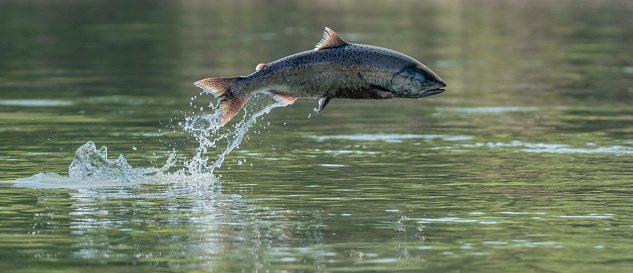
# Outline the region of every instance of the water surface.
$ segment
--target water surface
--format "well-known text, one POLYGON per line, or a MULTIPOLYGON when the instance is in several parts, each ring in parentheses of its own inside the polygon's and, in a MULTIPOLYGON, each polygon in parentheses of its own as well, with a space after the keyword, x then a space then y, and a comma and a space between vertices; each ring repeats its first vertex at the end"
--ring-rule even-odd
MULTIPOLYGON (((633 210, 631 206, 633 167, 633 22, 631 1, 271 1, 16 1, 0 2, 0 173, 0 249, 0 268, 7 272, 142 272, 387 272, 627 272, 633 265, 633 210), (251 73, 256 64, 314 47, 326 25, 351 42, 391 47, 421 60, 448 81, 448 92, 420 100, 356 101, 335 99, 323 113, 313 113, 317 101, 302 99, 290 107, 276 108, 258 118, 218 168, 213 167, 232 139, 241 137, 225 128, 211 135, 200 135, 216 101, 192 85, 200 78, 251 73), (108 171, 94 173, 69 167, 79 153, 85 167, 108 171)), ((245 123, 270 102, 262 101, 241 118, 245 123)))

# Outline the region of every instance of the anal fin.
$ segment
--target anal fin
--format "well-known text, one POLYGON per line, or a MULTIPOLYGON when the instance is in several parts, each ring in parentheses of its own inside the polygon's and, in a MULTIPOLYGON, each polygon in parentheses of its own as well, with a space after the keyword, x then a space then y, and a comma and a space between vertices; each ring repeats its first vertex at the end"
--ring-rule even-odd
POLYGON ((333 98, 325 96, 319 99, 318 106, 317 108, 314 108, 314 111, 317 112, 321 112, 325 107, 331 100, 333 98))
POLYGON ((279 103, 284 105, 285 106, 292 104, 299 98, 295 97, 289 95, 283 94, 272 90, 270 91, 265 92, 279 103))

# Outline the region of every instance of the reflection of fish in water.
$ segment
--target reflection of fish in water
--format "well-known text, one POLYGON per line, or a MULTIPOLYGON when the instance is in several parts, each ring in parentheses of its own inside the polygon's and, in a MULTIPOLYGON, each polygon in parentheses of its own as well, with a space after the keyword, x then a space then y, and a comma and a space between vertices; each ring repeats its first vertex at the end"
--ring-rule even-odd
POLYGON ((419 98, 442 93, 446 84, 440 77, 420 62, 406 55, 389 49, 373 46, 347 43, 329 28, 325 28, 324 35, 313 51, 307 51, 288 56, 270 63, 257 65, 255 72, 247 76, 224 78, 209 78, 197 81, 195 85, 220 98, 221 126, 229 122, 252 96, 258 92, 265 92, 279 102, 285 105, 291 104, 299 97, 319 98, 319 104, 315 111, 320 112, 332 98, 362 99, 419 98))

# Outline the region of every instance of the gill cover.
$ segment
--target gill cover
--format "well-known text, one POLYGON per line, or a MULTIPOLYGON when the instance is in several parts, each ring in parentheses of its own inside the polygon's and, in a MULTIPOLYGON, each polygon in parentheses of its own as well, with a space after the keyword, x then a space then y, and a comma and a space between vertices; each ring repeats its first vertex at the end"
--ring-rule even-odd
POLYGON ((391 82, 391 89, 396 92, 398 96, 408 96, 413 95, 414 92, 422 88, 422 84, 425 80, 422 74, 417 70, 415 66, 408 66, 392 77, 391 82))

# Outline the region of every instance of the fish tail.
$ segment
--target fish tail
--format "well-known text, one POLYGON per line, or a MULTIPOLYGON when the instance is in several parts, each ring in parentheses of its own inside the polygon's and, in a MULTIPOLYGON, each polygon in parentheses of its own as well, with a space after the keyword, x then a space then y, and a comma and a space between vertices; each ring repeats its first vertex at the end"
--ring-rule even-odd
POLYGON ((237 81, 238 77, 233 77, 229 78, 228 77, 224 78, 210 78, 199 80, 193 84, 202 89, 204 92, 212 94, 216 97, 220 97, 224 95, 229 90, 231 85, 237 81))
POLYGON ((247 95, 242 97, 234 97, 232 93, 228 92, 220 98, 220 126, 223 126, 227 124, 251 98, 252 94, 247 95))
POLYGON ((252 97, 252 94, 248 94, 244 96, 235 96, 230 90, 231 85, 237 81, 238 77, 234 77, 232 78, 209 78, 197 81, 194 84, 205 92, 210 93, 219 98, 220 112, 220 126, 226 125, 252 97))

